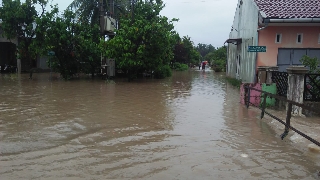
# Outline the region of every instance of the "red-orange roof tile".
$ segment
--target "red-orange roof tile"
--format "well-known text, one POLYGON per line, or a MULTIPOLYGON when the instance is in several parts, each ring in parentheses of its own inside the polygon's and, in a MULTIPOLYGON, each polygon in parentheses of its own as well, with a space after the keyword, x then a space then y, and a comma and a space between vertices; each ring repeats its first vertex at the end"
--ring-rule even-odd
POLYGON ((255 0, 256 3, 261 11, 263 11, 267 16, 267 18, 316 18, 320 17, 320 0, 255 0))

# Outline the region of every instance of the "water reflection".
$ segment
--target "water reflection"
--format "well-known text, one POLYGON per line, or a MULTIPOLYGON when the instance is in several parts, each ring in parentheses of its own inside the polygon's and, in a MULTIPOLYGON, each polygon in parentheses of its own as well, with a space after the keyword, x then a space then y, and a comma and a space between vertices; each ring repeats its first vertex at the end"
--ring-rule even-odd
POLYGON ((260 114, 256 111, 247 109, 239 103, 239 92, 224 81, 222 74, 218 74, 208 70, 204 71, 193 70, 186 72, 175 72, 173 77, 161 80, 143 79, 128 83, 126 80, 118 79, 114 81, 91 80, 86 78, 70 81, 60 80, 58 74, 53 74, 51 81, 49 74, 35 74, 33 80, 29 80, 27 75, 16 77, 0 76, 0 96, 1 100, 0 109, 0 154, 0 173, 1 179, 163 179, 315 179, 319 167, 316 163, 320 158, 311 158, 300 151, 296 150, 288 143, 281 141, 267 123, 257 118, 260 114))
MULTIPOLYGON (((116 84, 106 83, 102 81, 89 80, 69 81, 48 81, 48 76, 44 75, 31 80, 3 81, 3 85, 1 86, 2 112, 1 120, 5 129, 3 135, 4 141, 1 142, 1 154, 18 153, 46 148, 53 147, 68 143, 68 141, 85 134, 101 131, 102 135, 106 132, 113 132, 115 128, 122 129, 134 129, 138 132, 147 129, 172 129, 170 121, 166 122, 166 110, 165 101, 161 95, 166 87, 156 82, 144 83, 139 82, 130 84, 121 82, 116 84), (17 82, 22 82, 22 86, 15 86, 17 82)), ((108 135, 110 138, 120 136, 120 132, 116 135, 108 135)))
POLYGON ((240 96, 234 96, 235 92, 235 88, 227 86, 226 90, 228 95, 224 105, 225 122, 227 128, 223 130, 224 142, 229 145, 231 144, 233 152, 233 156, 229 156, 227 163, 234 166, 241 167, 250 173, 242 177, 252 177, 272 179, 312 179, 316 178, 315 173, 317 170, 316 162, 302 152, 294 149, 278 137, 274 131, 264 120, 260 120, 260 111, 249 110, 243 105, 234 103, 234 100, 240 96))

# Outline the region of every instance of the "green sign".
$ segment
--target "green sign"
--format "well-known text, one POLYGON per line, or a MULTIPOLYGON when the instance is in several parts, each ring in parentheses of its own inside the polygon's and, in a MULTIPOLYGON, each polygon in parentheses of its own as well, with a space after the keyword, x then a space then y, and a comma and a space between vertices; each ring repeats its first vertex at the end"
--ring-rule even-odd
POLYGON ((55 54, 55 52, 53 51, 48 51, 48 56, 54 56, 55 54))
POLYGON ((266 46, 248 46, 248 52, 266 52, 266 48, 267 50, 266 46))

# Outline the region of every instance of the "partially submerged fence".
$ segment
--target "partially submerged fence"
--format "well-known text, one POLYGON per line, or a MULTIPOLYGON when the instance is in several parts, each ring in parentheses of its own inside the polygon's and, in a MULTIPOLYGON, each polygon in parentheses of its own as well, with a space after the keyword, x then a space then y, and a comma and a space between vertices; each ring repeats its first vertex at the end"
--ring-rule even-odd
MULTIPOLYGON (((320 102, 320 74, 305 74, 304 77, 304 83, 303 100, 305 101, 320 102)), ((287 72, 283 72, 273 71, 272 74, 272 78, 271 76, 272 83, 275 83, 277 88, 277 95, 287 97, 288 89, 288 78, 289 74, 287 72)))
POLYGON ((320 102, 320 74, 305 74, 304 81, 304 92, 303 97, 304 101, 309 101, 320 102))
POLYGON ((276 84, 277 90, 277 95, 281 96, 285 96, 285 97, 287 96, 288 84, 288 73, 286 72, 282 72, 274 71, 272 72, 272 76, 271 78, 272 82, 276 84))
POLYGON ((285 128, 284 132, 281 136, 281 139, 284 139, 288 134, 290 129, 307 139, 315 144, 320 147, 320 142, 319 142, 302 132, 291 126, 291 115, 293 107, 294 106, 295 106, 311 111, 318 112, 319 110, 318 108, 314 108, 309 106, 286 99, 285 97, 266 92, 249 86, 250 85, 247 85, 243 88, 245 88, 245 93, 244 100, 247 107, 248 109, 250 105, 251 105, 260 109, 261 109, 261 119, 263 118, 265 114, 266 114, 278 121, 285 126, 285 128), (266 105, 267 97, 272 98, 273 98, 286 102, 287 104, 286 121, 284 121, 272 114, 266 111, 266 105), (250 101, 251 97, 250 95, 252 92, 250 91, 254 91, 261 92, 261 101, 260 105, 256 105, 250 101))

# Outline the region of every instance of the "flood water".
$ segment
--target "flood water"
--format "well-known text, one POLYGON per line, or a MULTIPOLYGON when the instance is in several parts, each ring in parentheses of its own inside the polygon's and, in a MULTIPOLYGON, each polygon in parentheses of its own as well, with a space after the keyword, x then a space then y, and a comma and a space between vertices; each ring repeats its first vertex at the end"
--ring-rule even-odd
POLYGON ((56 74, 34 74, 31 81, 26 73, 20 76, 0 75, 0 180, 23 179, 156 179, 162 180, 171 179, 193 180, 198 179, 319 179, 317 173, 320 169, 320 155, 298 150, 287 141, 282 141, 277 133, 264 121, 259 118, 260 113, 252 109, 247 109, 239 103, 239 90, 226 83, 222 74, 217 74, 209 70, 203 71, 191 70, 187 72, 175 72, 171 78, 159 80, 151 79, 142 79, 131 82, 121 79, 109 81, 98 79, 83 78, 67 81, 60 80, 56 74))

